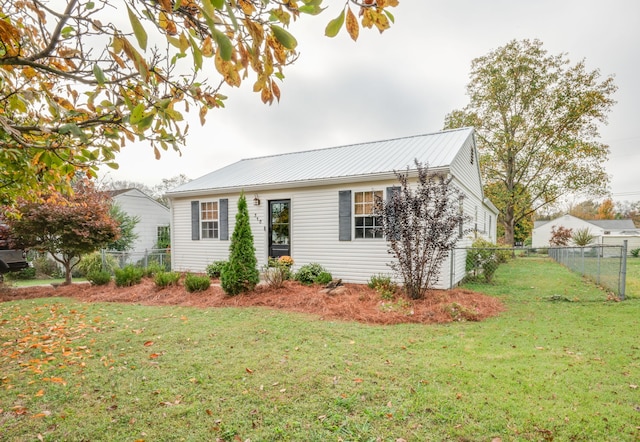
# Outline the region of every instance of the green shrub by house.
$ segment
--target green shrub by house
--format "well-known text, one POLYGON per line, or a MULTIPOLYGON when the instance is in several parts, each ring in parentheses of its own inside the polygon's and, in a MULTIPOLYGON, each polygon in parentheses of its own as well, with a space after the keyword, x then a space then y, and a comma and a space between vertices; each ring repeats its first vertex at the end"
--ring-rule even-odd
POLYGON ((321 273, 326 272, 326 269, 321 265, 317 263, 311 263, 304 265, 296 272, 294 279, 305 285, 309 285, 313 284, 321 273))
POLYGON ((210 286, 211 281, 209 277, 205 275, 197 275, 189 273, 185 276, 184 284, 185 288, 189 293, 203 291, 207 290, 210 286))
POLYGON ((171 285, 176 285, 180 278, 180 274, 177 272, 167 272, 161 271, 156 273, 154 277, 154 281, 157 287, 164 288, 171 285))
POLYGON ((223 266, 220 277, 221 288, 229 295, 235 295, 253 290, 260 280, 260 276, 255 255, 254 242, 249 220, 249 215, 245 196, 242 192, 238 201, 238 211, 235 218, 235 225, 231 240, 230 249, 229 260, 227 265, 223 266))
POLYGON ((115 282, 118 287, 126 287, 138 284, 141 282, 144 273, 143 269, 136 267, 132 265, 128 265, 120 269, 115 269, 115 282))
POLYGON ((228 263, 228 261, 222 260, 218 261, 215 261, 207 266, 206 268, 206 272, 209 277, 215 279, 220 278, 223 269, 228 263))
POLYGON ((104 270, 94 270, 87 274, 87 279, 94 285, 104 285, 108 284, 111 280, 111 272, 104 270))

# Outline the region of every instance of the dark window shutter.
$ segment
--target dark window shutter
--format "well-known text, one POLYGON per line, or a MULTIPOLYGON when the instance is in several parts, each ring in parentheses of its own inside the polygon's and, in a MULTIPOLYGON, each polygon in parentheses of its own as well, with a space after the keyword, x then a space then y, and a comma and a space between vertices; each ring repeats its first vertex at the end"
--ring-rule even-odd
POLYGON ((351 224, 352 220, 351 211, 352 204, 351 203, 351 190, 345 191, 339 191, 339 241, 351 241, 351 224))
POLYGON ((200 240, 200 229, 199 206, 199 201, 191 201, 191 214, 192 236, 192 240, 200 240))
POLYGON ((219 199, 219 211, 220 237, 219 235, 220 240, 228 240, 229 238, 228 210, 228 199, 219 199))
POLYGON ((394 233, 394 239, 398 240, 400 237, 400 227, 395 218, 395 213, 393 205, 391 203, 395 195, 399 195, 401 190, 400 186, 395 186, 391 187, 386 187, 386 198, 388 215, 388 219, 391 228, 394 233))

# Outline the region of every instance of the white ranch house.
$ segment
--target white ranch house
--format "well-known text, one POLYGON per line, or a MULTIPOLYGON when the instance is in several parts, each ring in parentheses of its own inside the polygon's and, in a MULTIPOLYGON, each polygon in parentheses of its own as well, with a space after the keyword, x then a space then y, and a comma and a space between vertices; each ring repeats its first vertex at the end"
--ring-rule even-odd
POLYGON ((109 193, 113 202, 115 202, 127 215, 138 218, 138 222, 134 228, 134 232, 137 236, 132 246, 131 250, 142 254, 146 250, 151 251, 157 243, 159 236, 166 233, 170 225, 170 209, 138 189, 131 188, 111 191, 109 193))
POLYGON ((532 247, 537 248, 549 247, 549 243, 552 229, 561 227, 572 229, 575 233, 577 230, 588 229, 591 234, 595 236, 593 243, 603 245, 622 245, 624 240, 628 240, 628 251, 633 250, 635 248, 640 248, 640 229, 637 229, 631 219, 608 220, 584 220, 574 216, 566 214, 553 220, 547 221, 535 221, 532 233, 532 247))
MULTIPOLYGON (((366 283, 372 275, 392 273, 387 264, 391 261, 386 242, 376 231, 374 218, 369 215, 370 202, 375 194, 385 198, 392 187, 400 185, 393 171, 406 171, 407 167, 415 169, 414 159, 429 166, 430 170, 452 175, 454 184, 465 194, 462 210, 472 218, 472 224, 464 227, 474 229, 477 234, 495 243, 497 210, 493 204, 484 198, 473 129, 465 128, 437 133, 373 142, 241 160, 178 187, 167 193, 171 210, 172 269, 179 271, 203 272, 209 263, 228 259, 230 239, 234 226, 238 198, 243 190, 247 199, 258 264, 261 268, 271 256, 289 255, 295 260, 294 270, 313 261, 322 264, 333 276, 347 282, 366 283)), ((445 263, 438 286, 444 289, 457 284, 465 275, 465 254, 457 253, 452 268, 450 260, 445 263)), ((460 237, 459 247, 469 246, 475 235, 460 237)))

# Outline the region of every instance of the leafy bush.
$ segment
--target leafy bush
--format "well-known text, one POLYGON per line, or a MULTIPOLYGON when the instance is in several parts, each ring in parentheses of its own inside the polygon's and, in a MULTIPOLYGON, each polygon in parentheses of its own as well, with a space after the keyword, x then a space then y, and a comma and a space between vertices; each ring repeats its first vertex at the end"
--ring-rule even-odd
POLYGON ((317 263, 312 263, 302 266, 296 273, 294 279, 305 285, 310 285, 314 283, 316 279, 321 273, 326 272, 326 269, 321 265, 317 263))
POLYGON ((371 277, 368 283, 368 287, 373 289, 377 291, 381 296, 385 300, 392 300, 397 290, 397 284, 391 280, 391 276, 379 274, 371 277))
POLYGON ((118 287, 126 287, 141 283, 144 272, 141 268, 132 265, 128 265, 123 268, 115 270, 115 282, 118 287))
POLYGON ((111 280, 111 273, 108 271, 99 270, 90 272, 86 277, 93 285, 104 285, 108 284, 111 280))
POLYGON ((290 264, 279 259, 269 258, 268 263, 263 269, 263 276, 268 286, 272 288, 281 288, 286 280, 291 278, 290 264))
POLYGON ((312 281, 316 284, 320 284, 322 285, 327 284, 333 280, 331 273, 324 271, 320 273, 319 273, 317 277, 312 281))
POLYGON ((158 274, 159 273, 164 272, 166 271, 165 267, 158 262, 156 261, 152 261, 148 263, 148 265, 143 269, 143 273, 144 277, 152 277, 158 274))
POLYGON ((56 261, 43 255, 36 257, 33 261, 33 266, 36 271, 36 275, 41 275, 48 276, 56 278, 64 275, 56 261))
POLYGON ((18 280, 24 280, 35 279, 36 277, 36 269, 33 267, 29 267, 20 270, 16 272, 12 272, 8 274, 9 278, 7 279, 18 280))
POLYGON ((155 274, 154 281, 157 287, 163 288, 172 285, 176 285, 180 278, 180 274, 177 272, 168 272, 160 271, 155 274))
POLYGON ((113 255, 106 253, 104 257, 104 264, 103 261, 102 253, 98 251, 81 257, 81 259, 76 268, 81 275, 87 276, 90 274, 102 271, 106 271, 111 274, 119 267, 117 259, 113 255))
POLYGON ((210 286, 211 281, 209 277, 205 275, 198 275, 187 273, 184 282, 185 289, 190 293, 194 292, 203 291, 207 290, 210 286))
POLYGON ((467 280, 478 280, 482 279, 487 283, 491 282, 492 278, 500 263, 506 262, 510 254, 510 250, 500 250, 497 245, 482 239, 477 239, 472 245, 471 249, 467 251, 466 264, 467 280))
POLYGON ((636 258, 640 256, 640 248, 637 248, 630 251, 631 256, 636 257, 636 258))
POLYGON ((224 268, 228 263, 228 261, 222 260, 218 260, 220 261, 215 261, 207 266, 206 268, 206 272, 209 277, 215 279, 220 278, 222 272, 224 268))

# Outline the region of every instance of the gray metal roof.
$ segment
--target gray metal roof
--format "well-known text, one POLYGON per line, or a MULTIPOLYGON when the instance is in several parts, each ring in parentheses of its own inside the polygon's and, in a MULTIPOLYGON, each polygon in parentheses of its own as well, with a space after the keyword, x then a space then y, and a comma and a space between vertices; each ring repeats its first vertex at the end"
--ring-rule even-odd
POLYGON ((302 184, 334 179, 379 175, 413 168, 415 158, 432 168, 448 167, 467 139, 473 135, 473 128, 464 128, 429 134, 329 148, 245 159, 229 165, 180 186, 167 193, 169 197, 205 190, 238 189, 248 189, 252 187, 290 183, 302 184))
MULTIPOLYGON (((608 230, 625 230, 629 229, 634 230, 635 226, 632 219, 599 220, 586 220, 578 218, 586 222, 597 226, 603 229, 608 230)), ((553 221, 555 221, 560 218, 557 218, 553 220, 540 220, 534 221, 534 229, 542 226, 553 221)))
POLYGON ((632 229, 636 229, 632 219, 616 219, 614 220, 588 220, 588 222, 604 229, 617 230, 632 229))

